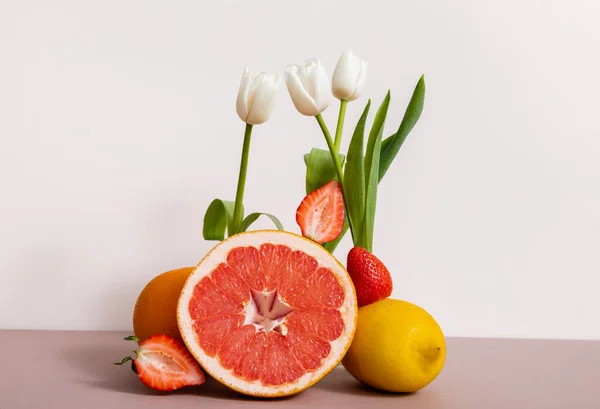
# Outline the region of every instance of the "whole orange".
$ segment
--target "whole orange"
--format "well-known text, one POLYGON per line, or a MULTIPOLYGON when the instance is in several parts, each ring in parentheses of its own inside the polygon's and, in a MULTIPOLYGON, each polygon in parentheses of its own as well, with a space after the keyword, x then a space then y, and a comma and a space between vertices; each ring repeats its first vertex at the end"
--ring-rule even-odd
POLYGON ((183 341, 178 328, 176 313, 178 300, 185 282, 195 268, 196 267, 184 267, 162 273, 152 279, 144 288, 139 295, 134 308, 133 317, 133 328, 135 336, 142 341, 154 335, 163 334, 170 336, 181 341, 183 341))

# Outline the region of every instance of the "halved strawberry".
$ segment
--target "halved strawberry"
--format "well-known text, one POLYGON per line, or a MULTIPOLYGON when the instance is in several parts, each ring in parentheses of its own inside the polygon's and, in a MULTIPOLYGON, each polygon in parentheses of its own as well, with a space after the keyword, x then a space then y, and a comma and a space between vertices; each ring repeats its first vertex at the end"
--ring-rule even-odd
POLYGON ((151 337, 140 343, 138 338, 130 336, 123 339, 138 342, 139 348, 136 352, 137 358, 127 357, 114 365, 121 365, 132 360, 132 369, 146 386, 159 391, 173 391, 188 386, 203 384, 206 380, 205 375, 198 363, 182 343, 169 336, 160 334, 151 337))
POLYGON ((390 296, 393 288, 392 278, 388 270, 382 262, 374 255, 365 249, 355 245, 349 252, 347 258, 347 270, 354 284, 357 296, 358 307, 370 304, 390 296))
POLYGON ((311 239, 321 244, 334 240, 339 236, 343 228, 344 220, 344 204, 341 184, 335 179, 312 192, 303 199, 296 213, 296 220, 302 232, 303 236, 311 239))

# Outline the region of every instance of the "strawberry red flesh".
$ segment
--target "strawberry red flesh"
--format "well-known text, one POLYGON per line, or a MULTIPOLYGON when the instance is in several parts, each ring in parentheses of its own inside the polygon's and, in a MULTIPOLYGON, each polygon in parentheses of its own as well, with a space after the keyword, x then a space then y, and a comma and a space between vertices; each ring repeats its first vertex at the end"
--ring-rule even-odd
POLYGON ((347 270, 354 284, 356 290, 358 307, 370 304, 388 297, 391 295, 393 287, 391 275, 383 263, 374 255, 362 247, 355 246, 348 254, 347 261, 347 270))
MULTIPOLYGON (((181 342, 165 335, 155 335, 141 342, 135 359, 128 357, 117 364, 122 364, 128 360, 132 360, 136 372, 142 383, 150 388, 160 391, 173 391, 183 387, 204 384, 206 377, 198 363, 181 342)), ((128 336, 127 340, 136 340, 128 336)))
POLYGON ((344 206, 342 188, 340 183, 335 179, 315 190, 305 197, 298 208, 296 214, 296 220, 302 232, 303 236, 321 244, 334 240, 341 234, 344 223, 344 206))

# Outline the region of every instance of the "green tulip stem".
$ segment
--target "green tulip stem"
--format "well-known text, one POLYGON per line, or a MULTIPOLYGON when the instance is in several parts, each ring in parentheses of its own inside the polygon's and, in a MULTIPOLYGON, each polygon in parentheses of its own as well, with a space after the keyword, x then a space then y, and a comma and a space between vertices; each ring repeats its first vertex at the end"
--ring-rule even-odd
MULTIPOLYGON (((344 203, 347 212, 348 206, 343 186, 343 176, 342 167, 338 155, 338 153, 333 142, 329 131, 320 113, 316 117, 318 123, 323 133, 331 155, 342 190, 344 203)), ((349 226, 351 233, 354 243, 354 231, 349 217, 348 220, 349 226)))
POLYGON ((342 138, 342 133, 345 116, 346 110, 347 100, 340 100, 340 107, 337 124, 334 144, 335 146, 336 152, 339 152, 340 147, 342 138))
POLYGON ((243 217, 243 200, 246 178, 251 137, 252 129, 252 125, 246 123, 243 145, 242 154, 237 187, 232 224, 233 232, 229 232, 230 235, 238 229, 243 217))

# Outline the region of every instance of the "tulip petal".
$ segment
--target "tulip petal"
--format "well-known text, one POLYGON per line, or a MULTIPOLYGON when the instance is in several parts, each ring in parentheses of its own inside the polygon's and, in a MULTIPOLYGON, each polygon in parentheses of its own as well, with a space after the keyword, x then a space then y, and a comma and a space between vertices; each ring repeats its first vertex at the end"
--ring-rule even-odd
POLYGON ((245 67, 244 72, 242 76, 238 93, 236 103, 236 111, 238 115, 245 123, 249 113, 248 106, 248 95, 250 86, 252 82, 253 74, 249 72, 248 67, 245 67))
POLYGON ((324 67, 317 58, 308 59, 306 66, 307 70, 307 80, 310 84, 312 89, 310 91, 319 114, 329 106, 331 99, 331 87, 327 73, 324 67))
POLYGON ((358 71, 357 67, 355 65, 355 59, 350 58, 353 56, 351 49, 346 49, 338 61, 332 77, 332 90, 335 97, 341 100, 349 100, 354 93, 358 71))
POLYGON ((349 100, 351 101, 357 99, 361 95, 365 88, 368 69, 368 61, 362 60, 364 61, 360 61, 360 71, 357 77, 355 89, 353 94, 349 100))
POLYGON ((266 122, 274 110, 276 98, 280 83, 280 78, 279 73, 269 74, 265 73, 261 73, 254 79, 249 97, 249 113, 246 122, 252 125, 257 125, 266 122))
POLYGON ((246 66, 241 81, 236 102, 236 110, 239 117, 245 122, 251 125, 255 125, 263 123, 270 117, 275 105, 275 99, 280 82, 280 78, 278 73, 268 73, 264 72, 258 73, 250 73, 246 66))
POLYGON ((341 100, 351 101, 357 99, 365 88, 367 69, 368 62, 362 60, 353 53, 351 49, 346 49, 340 57, 335 69, 332 80, 332 92, 335 97, 341 100))
POLYGON ((308 116, 315 116, 320 113, 314 99, 308 91, 305 85, 308 81, 308 79, 303 68, 298 65, 289 65, 285 70, 284 76, 288 92, 296 109, 302 114, 308 116))

